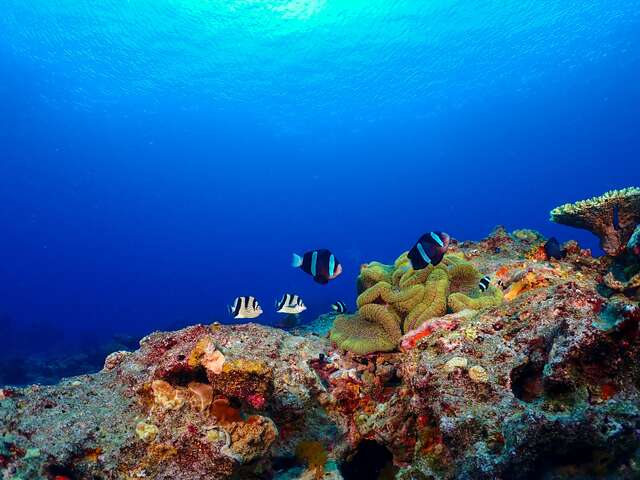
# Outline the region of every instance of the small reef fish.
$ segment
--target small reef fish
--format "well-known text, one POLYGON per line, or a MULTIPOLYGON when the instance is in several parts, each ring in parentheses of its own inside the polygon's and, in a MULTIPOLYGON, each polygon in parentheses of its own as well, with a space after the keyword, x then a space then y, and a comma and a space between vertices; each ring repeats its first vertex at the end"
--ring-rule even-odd
POLYGON ((481 292, 485 292, 489 286, 491 282, 491 278, 488 276, 483 276, 479 282, 478 286, 481 292))
POLYGON ((276 301, 276 309, 278 313, 293 314, 298 314, 302 312, 307 308, 300 297, 294 294, 285 293, 280 301, 276 301))
POLYGON ((263 312, 256 298, 252 296, 240 296, 235 299, 234 304, 228 307, 231 316, 235 319, 251 319, 259 317, 263 312))
POLYGON ((414 270, 424 269, 429 265, 438 265, 444 256, 448 248, 450 241, 449 235, 443 232, 430 232, 421 236, 415 245, 409 250, 408 257, 414 270))
POLYGON ((342 267, 340 263, 333 253, 326 249, 320 249, 307 252, 302 256, 293 253, 292 266, 296 268, 300 268, 305 272, 311 275, 316 282, 321 284, 325 284, 334 279, 342 273, 342 267))
POLYGON ((548 258, 554 258, 559 260, 565 257, 566 253, 561 247, 558 241, 555 237, 551 237, 544 245, 544 251, 548 258))
POLYGON ((341 301, 338 301, 331 305, 331 309, 336 313, 340 314, 347 313, 348 309, 345 303, 341 301))

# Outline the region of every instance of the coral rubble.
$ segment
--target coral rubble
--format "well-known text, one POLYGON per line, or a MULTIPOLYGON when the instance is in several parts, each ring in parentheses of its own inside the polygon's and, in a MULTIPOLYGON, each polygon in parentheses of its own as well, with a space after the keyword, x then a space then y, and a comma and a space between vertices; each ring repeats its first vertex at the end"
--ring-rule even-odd
MULTIPOLYGON (((304 331, 300 336, 257 324, 209 327, 198 325, 174 332, 156 332, 143 339, 139 350, 110 354, 101 372, 65 380, 56 385, 0 389, 0 476, 18 479, 309 479, 371 478, 426 479, 640 478, 640 366, 640 307, 627 290, 614 291, 606 286, 604 278, 615 269, 609 258, 593 259, 575 243, 563 245, 568 254, 560 260, 527 255, 544 238, 527 230, 510 234, 500 228, 483 241, 454 243, 444 266, 411 272, 401 256, 393 265, 364 267, 359 282, 359 312, 353 317, 337 316, 330 339, 304 331), (493 277, 492 292, 483 294, 475 291, 480 274, 493 277), (504 300, 486 308, 463 299, 498 298, 504 289, 504 300), (363 342, 377 343, 375 349, 345 352, 340 346, 358 345, 363 342)), ((328 319, 320 322, 325 333, 328 319)))

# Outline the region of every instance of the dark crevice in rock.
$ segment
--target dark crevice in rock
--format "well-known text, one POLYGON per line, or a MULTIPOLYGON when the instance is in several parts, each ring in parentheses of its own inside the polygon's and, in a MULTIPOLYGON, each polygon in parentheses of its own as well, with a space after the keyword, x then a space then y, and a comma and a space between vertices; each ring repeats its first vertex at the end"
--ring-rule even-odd
POLYGON ((606 449, 596 447, 586 444, 574 444, 567 448, 560 447, 556 450, 552 450, 540 457, 531 470, 524 478, 531 480, 545 478, 554 478, 567 472, 573 472, 576 478, 603 478, 615 472, 616 468, 627 460, 630 452, 616 452, 606 449))
POLYGON ((300 465, 300 461, 295 457, 291 456, 291 457, 282 456, 280 457, 276 457, 272 459, 272 469, 276 472, 282 472, 290 470, 300 465))
POLYGON ((517 367, 512 370, 510 375, 511 379, 511 387, 514 395, 519 399, 528 403, 533 402, 541 397, 544 391, 543 384, 543 375, 544 363, 540 362, 526 363, 517 367))
POLYGON ((175 387, 180 386, 186 387, 190 382, 203 383, 209 383, 205 368, 200 366, 193 368, 185 366, 181 366, 173 370, 164 375, 162 379, 175 387))
POLYGON ((372 440, 363 440, 359 444, 355 452, 344 462, 340 466, 340 472, 345 480, 353 480, 370 479, 374 480, 380 478, 382 472, 393 469, 393 455, 386 447, 372 440))
POLYGON ((384 385, 385 387, 396 388, 401 386, 402 384, 402 379, 398 376, 396 371, 394 371, 390 377, 385 381, 384 385))
POLYGON ((75 480, 80 478, 72 468, 68 466, 56 464, 52 464, 45 468, 45 474, 47 478, 52 479, 67 478, 70 480, 75 480))

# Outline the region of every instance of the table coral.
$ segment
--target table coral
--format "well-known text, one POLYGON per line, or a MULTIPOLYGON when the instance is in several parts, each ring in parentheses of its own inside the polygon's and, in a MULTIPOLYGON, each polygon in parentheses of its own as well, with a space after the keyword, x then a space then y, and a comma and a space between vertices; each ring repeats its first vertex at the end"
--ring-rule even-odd
POLYGON ((367 280, 360 280, 359 285, 370 285, 357 298, 358 311, 353 315, 337 316, 330 334, 330 339, 341 348, 362 355, 374 352, 392 351, 398 348, 401 335, 417 328, 427 320, 444 315, 449 311, 458 312, 467 309, 478 310, 500 304, 502 300, 502 292, 493 286, 483 293, 478 287, 478 281, 482 276, 474 266, 458 254, 447 254, 440 265, 415 271, 409 266, 404 253, 395 261, 393 266, 380 267, 381 264, 369 264, 361 273, 367 280), (367 281, 374 278, 379 281, 373 283, 367 281))
POLYGON ((606 253, 612 256, 616 256, 622 253, 635 228, 640 222, 640 188, 630 187, 620 190, 612 190, 600 196, 570 204, 566 204, 553 209, 550 213, 551 221, 561 224, 590 231, 600 238, 600 245, 606 253))

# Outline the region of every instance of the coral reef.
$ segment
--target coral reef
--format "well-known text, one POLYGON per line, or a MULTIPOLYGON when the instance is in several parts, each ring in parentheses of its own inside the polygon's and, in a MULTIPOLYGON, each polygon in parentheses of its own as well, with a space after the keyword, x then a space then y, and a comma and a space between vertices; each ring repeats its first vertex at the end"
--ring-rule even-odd
POLYGON ((640 256, 640 225, 638 225, 634 231, 627 245, 628 251, 636 256, 640 256))
POLYGON ((458 312, 468 309, 479 310, 498 305, 502 302, 502 291, 493 285, 485 292, 481 292, 477 285, 482 276, 474 266, 460 256, 454 254, 446 255, 439 266, 414 271, 410 266, 405 252, 391 266, 373 262, 362 266, 357 285, 360 292, 357 300, 358 310, 354 315, 341 315, 336 318, 329 338, 341 348, 359 355, 393 351, 398 347, 402 334, 418 328, 427 320, 444 315, 447 311, 458 312))
MULTIPOLYGON (((358 356, 336 348, 329 339, 304 330, 303 337, 257 324, 194 326, 173 332, 156 332, 144 338, 136 352, 115 352, 106 359, 103 371, 64 380, 55 386, 0 387, 0 477, 15 479, 256 479, 453 479, 640 478, 640 365, 640 307, 627 290, 614 292, 602 283, 609 272, 632 265, 631 257, 614 266, 610 258, 593 259, 575 243, 565 244, 567 255, 561 259, 527 259, 526 254, 541 238, 528 234, 511 235, 499 227, 485 240, 453 244, 446 264, 423 272, 410 272, 401 260, 389 268, 377 266, 361 279, 363 296, 356 317, 337 317, 336 322, 353 322, 355 334, 377 328, 377 341, 393 338, 394 350, 358 356), (469 292, 479 273, 490 274, 507 299, 501 304, 476 310, 450 308, 452 294, 469 292), (440 300, 435 314, 410 331, 405 328, 410 313, 424 303, 428 291, 440 300)), ((327 316, 316 323, 326 332, 327 316)))
POLYGON ((606 253, 612 256, 616 256, 622 253, 635 228, 640 222, 640 188, 631 187, 626 189, 609 191, 600 196, 570 204, 566 204, 553 209, 550 213, 550 218, 553 222, 590 231, 599 237, 601 246, 606 253))

